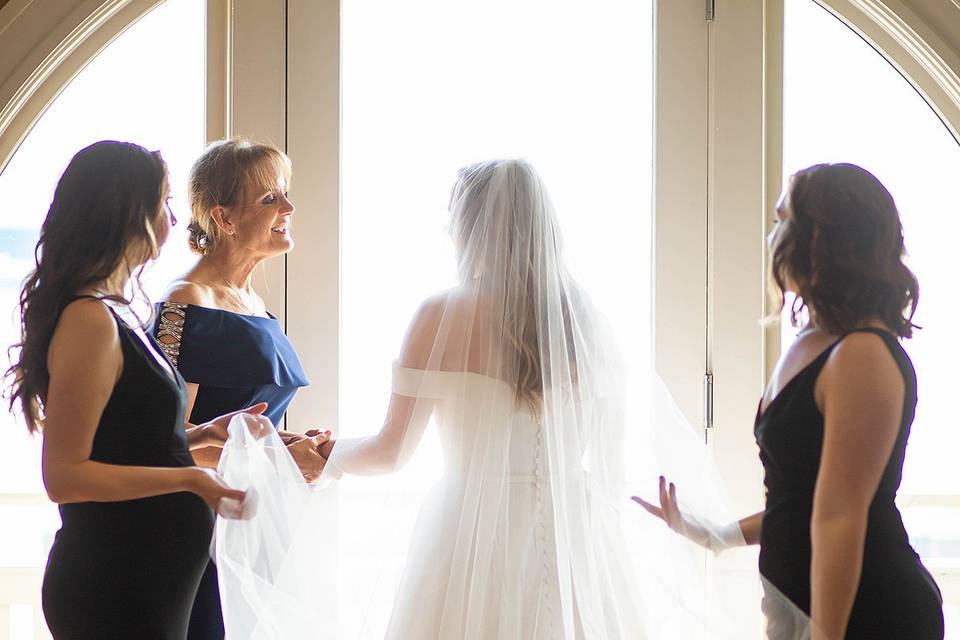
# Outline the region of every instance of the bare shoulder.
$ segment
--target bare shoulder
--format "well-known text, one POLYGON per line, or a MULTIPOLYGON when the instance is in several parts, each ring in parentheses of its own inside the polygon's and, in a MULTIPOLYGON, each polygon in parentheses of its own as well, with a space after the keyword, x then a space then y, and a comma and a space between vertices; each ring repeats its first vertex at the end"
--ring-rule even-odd
POLYGON ((163 300, 179 304, 190 304, 200 306, 213 306, 214 298, 213 291, 208 285, 190 280, 184 279, 173 281, 164 293, 163 300))
POLYGON ((111 312, 103 302, 93 299, 79 299, 68 304, 61 314, 50 343, 49 356, 50 360, 61 354, 78 352, 105 351, 119 348, 119 336, 116 322, 111 312))
POLYGON ((419 323, 430 325, 438 325, 449 306, 456 303, 456 294, 452 291, 443 291, 428 297, 422 302, 415 315, 414 320, 419 323))
POLYGON ((451 296, 450 292, 441 292, 427 298, 421 303, 409 325, 400 354, 400 362, 404 367, 421 368, 426 366, 435 343, 438 330, 447 312, 451 296))
POLYGON ((890 367, 897 369, 896 361, 887 344, 881 336, 871 332, 855 332, 844 337, 837 345, 828 359, 827 366, 839 371, 852 373, 856 370, 868 372, 875 367, 890 367))
POLYGON ((894 356, 883 338, 875 333, 858 332, 847 335, 840 341, 827 360, 818 384, 823 394, 839 393, 852 398, 860 398, 865 402, 875 402, 884 404, 892 398, 901 398, 904 390, 904 380, 894 356))

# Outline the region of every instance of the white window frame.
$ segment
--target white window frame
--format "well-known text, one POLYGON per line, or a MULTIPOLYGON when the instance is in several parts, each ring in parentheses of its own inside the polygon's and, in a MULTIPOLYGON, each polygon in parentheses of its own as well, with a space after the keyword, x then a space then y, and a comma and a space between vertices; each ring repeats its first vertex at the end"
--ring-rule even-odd
MULTIPOLYGON (((230 20, 229 114, 225 131, 273 141, 287 150, 296 168, 291 193, 300 211, 310 214, 297 216, 298 248, 284 259, 268 262, 261 282, 268 304, 284 322, 311 378, 311 385, 299 393, 288 413, 291 425, 337 424, 339 361, 339 181, 340 133, 339 0, 210 0, 227 9, 230 20)), ((657 291, 674 291, 656 299, 658 368, 692 421, 699 422, 701 402, 700 372, 704 370, 705 283, 706 165, 703 150, 706 144, 705 71, 707 31, 702 0, 660 0, 657 4, 657 99, 662 115, 658 120, 655 152, 657 165, 663 167, 656 177, 657 245, 672 247, 656 254, 657 291)))
MULTIPOLYGON (((0 172, 2 172, 34 126, 73 78, 116 38, 159 4, 162 0, 59 0, 53 3, 28 0, 10 0, 0 5, 0 172)), ((230 60, 228 53, 230 0, 209 0, 207 4, 207 138, 213 140, 221 137, 230 130, 227 72, 230 60)), ((6 638, 14 614, 11 605, 31 607, 33 637, 49 638, 40 602, 43 567, 3 567, 0 582, 0 638, 6 638)), ((0 493, 0 507, 34 506, 50 504, 44 493, 0 493)))
MULTIPOLYGON (((656 368, 692 424, 705 420, 704 374, 713 374, 712 426, 706 433, 739 511, 756 510, 762 503, 761 472, 752 431, 755 405, 779 352, 779 332, 764 329, 759 320, 768 313, 764 291, 765 235, 781 185, 783 0, 655 0, 654 219, 654 356, 656 368)), ((326 426, 338 424, 340 280, 340 0, 207 0, 207 135, 210 140, 237 134, 275 143, 288 152, 296 168, 291 194, 298 207, 298 250, 266 264, 256 284, 298 348, 312 384, 298 395, 289 412, 292 425, 326 426)), ((159 0, 74 0, 51 3, 11 0, 0 8, 0 171, 46 108, 75 74, 118 34, 157 4, 159 0)), ((928 21, 943 12, 948 0, 817 0, 875 46, 916 88, 960 141, 960 53, 960 28, 952 46, 928 21)), ((919 496, 925 504, 960 499, 919 496)))

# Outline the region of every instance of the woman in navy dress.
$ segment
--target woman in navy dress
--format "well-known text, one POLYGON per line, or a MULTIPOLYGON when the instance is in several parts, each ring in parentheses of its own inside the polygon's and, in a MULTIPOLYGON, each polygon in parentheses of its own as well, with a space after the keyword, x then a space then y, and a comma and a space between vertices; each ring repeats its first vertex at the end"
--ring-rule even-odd
MULTIPOLYGON (((188 384, 188 416, 191 424, 253 403, 268 402, 265 414, 278 427, 297 390, 308 382, 296 352, 276 318, 270 314, 252 286, 251 277, 257 266, 267 259, 284 254, 293 248, 291 221, 295 209, 286 194, 292 170, 288 158, 274 147, 240 140, 226 140, 211 144, 191 169, 188 188, 191 207, 190 247, 201 256, 196 266, 171 286, 158 309, 155 332, 158 342, 188 384)), ((205 570, 190 619, 189 636, 191 640, 223 639, 224 629, 215 564, 211 561, 205 570)), ((316 449, 327 436, 308 437, 283 431, 281 435, 308 482, 318 478, 325 462, 316 449)), ((198 464, 216 467, 221 449, 211 447, 195 452, 198 464)))
MULTIPOLYGON (((778 601, 783 595, 812 619, 813 638, 835 640, 941 640, 944 636, 942 597, 936 584, 912 547, 895 503, 917 399, 916 373, 899 340, 911 337, 919 284, 904 262, 902 225, 893 198, 872 174, 852 164, 815 165, 794 175, 776 212, 776 222, 769 238, 773 278, 782 309, 787 290, 798 295, 791 312, 794 323, 804 309, 809 320, 777 364, 756 415, 755 432, 765 473, 766 503, 764 511, 738 521, 744 542, 760 545, 760 570, 768 584, 764 604, 770 638, 800 637, 778 601)), ((676 530, 697 539, 696 530, 678 511, 675 487, 661 479, 661 507, 642 503, 676 530)))
POLYGON ((146 261, 156 258, 174 220, 165 204, 168 190, 166 168, 159 154, 129 143, 99 142, 77 153, 62 176, 40 233, 36 265, 21 292, 22 334, 19 356, 9 371, 11 409, 16 402, 31 432, 43 431, 43 476, 48 496, 58 504, 63 524, 55 537, 43 579, 42 604, 49 629, 56 639, 184 639, 190 607, 204 568, 216 510, 222 498, 242 500, 244 493, 227 488, 214 472, 194 466, 190 449, 224 442, 229 415, 185 430, 186 386, 129 309, 130 292, 139 290, 135 274, 146 261))

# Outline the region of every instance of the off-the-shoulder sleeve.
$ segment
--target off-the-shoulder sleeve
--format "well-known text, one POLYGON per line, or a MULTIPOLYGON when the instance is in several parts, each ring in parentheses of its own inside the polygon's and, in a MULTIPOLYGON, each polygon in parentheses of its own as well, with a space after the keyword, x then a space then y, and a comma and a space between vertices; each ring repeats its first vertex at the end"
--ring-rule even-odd
POLYGON ((157 315, 156 340, 162 350, 173 365, 179 368, 179 360, 186 314, 187 305, 168 302, 162 302, 157 315))
POLYGON ((267 385, 282 387, 303 387, 309 382, 294 348, 276 319, 243 315, 216 309, 164 301, 158 304, 154 334, 165 353, 188 383, 225 388, 253 387, 267 385))
POLYGON ((392 391, 399 395, 415 398, 425 398, 451 400, 463 396, 466 373, 416 369, 403 367, 395 362, 393 368, 393 376, 392 391))

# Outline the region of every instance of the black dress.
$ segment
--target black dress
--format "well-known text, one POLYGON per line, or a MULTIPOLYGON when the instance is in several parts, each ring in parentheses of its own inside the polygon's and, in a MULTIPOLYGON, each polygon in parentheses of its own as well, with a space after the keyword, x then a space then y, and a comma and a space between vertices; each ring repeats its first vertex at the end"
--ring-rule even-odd
MULTIPOLYGON (((286 410, 299 388, 309 384, 296 352, 276 318, 248 315, 194 305, 163 302, 158 305, 155 333, 161 339, 160 346, 187 382, 198 384, 198 390, 190 418, 191 423, 200 424, 221 415, 263 402, 270 405, 264 415, 279 427, 286 410)), ((210 562, 204 573, 191 614, 188 635, 188 640, 221 640, 225 632, 215 563, 210 562)))
MULTIPOLYGON (((208 556, 215 516, 202 499, 193 493, 182 492, 128 501, 61 505, 62 526, 55 536, 43 579, 42 606, 50 631, 57 640, 167 639, 182 640, 186 635, 189 614, 208 556)), ((161 467, 193 466, 184 426, 186 391, 182 378, 171 379, 129 327, 115 314, 123 356, 123 370, 103 411, 94 438, 90 460, 110 464, 161 467)))
MULTIPOLYGON (((764 413, 756 415, 755 432, 765 473, 766 503, 761 532, 759 568, 763 576, 809 616, 810 611, 811 525, 814 489, 819 467, 823 442, 824 418, 815 404, 814 387, 821 370, 842 336, 792 379, 772 401, 764 413)), ((906 383, 900 432, 869 510, 860 582, 851 613, 846 636, 847 640, 941 640, 944 636, 942 600, 938 587, 911 546, 894 499, 900 483, 906 445, 916 406, 916 375, 909 357, 891 334, 877 329, 858 329, 880 335, 894 357, 906 383)), ((791 629, 777 627, 788 620, 778 620, 772 596, 764 601, 771 638, 791 637, 791 629)))

